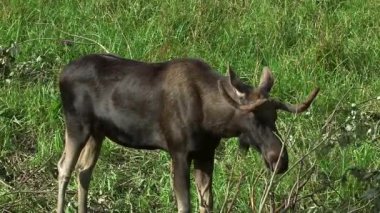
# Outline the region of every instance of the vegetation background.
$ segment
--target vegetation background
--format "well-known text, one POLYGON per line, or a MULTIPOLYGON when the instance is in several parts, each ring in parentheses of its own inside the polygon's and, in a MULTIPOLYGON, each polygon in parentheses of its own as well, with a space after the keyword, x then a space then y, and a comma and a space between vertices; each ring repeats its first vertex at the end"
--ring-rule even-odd
MULTIPOLYGON (((284 175, 272 177, 266 170, 258 153, 252 151, 242 155, 234 138, 224 141, 217 151, 214 179, 215 212, 247 212, 292 210, 298 212, 380 212, 380 206, 380 133, 380 2, 376 0, 307 0, 303 1, 285 0, 202 1, 158 0, 87 0, 1 0, 0 5, 0 206, 1 212, 51 212, 55 209, 57 189, 57 163, 63 148, 63 123, 57 81, 60 70, 70 61, 85 54, 108 51, 121 56, 146 61, 160 61, 181 57, 202 58, 223 74, 229 62, 247 82, 256 85, 263 66, 271 66, 277 79, 272 95, 288 102, 299 102, 318 84, 322 91, 308 113, 298 116, 281 113, 277 124, 288 147, 290 156, 290 170, 284 175)), ((94 212, 176 212, 175 204, 171 188, 169 156, 165 152, 125 149, 107 141, 103 147, 92 181, 89 204, 94 212)), ((76 211, 76 178, 72 177, 67 198, 69 212, 76 211)), ((194 212, 198 209, 195 190, 192 184, 192 202, 194 212)))

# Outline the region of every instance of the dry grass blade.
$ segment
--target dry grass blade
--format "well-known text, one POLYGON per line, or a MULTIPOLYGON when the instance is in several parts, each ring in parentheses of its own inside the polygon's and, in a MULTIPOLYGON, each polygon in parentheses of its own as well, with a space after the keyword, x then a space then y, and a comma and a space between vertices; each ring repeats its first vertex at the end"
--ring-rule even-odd
MULTIPOLYGON (((271 177, 269 183, 266 188, 264 192, 264 195, 261 200, 260 203, 258 212, 261 213, 263 210, 263 208, 267 199, 269 193, 272 187, 275 175, 275 172, 273 172, 271 175, 271 177)), ((286 144, 282 143, 282 147, 279 156, 283 156, 282 155, 285 145, 286 144)), ((278 159, 275 166, 274 171, 276 171, 277 169, 280 158, 278 158, 278 159)))
POLYGON ((287 200, 279 207, 274 211, 277 212, 284 212, 289 209, 295 207, 298 201, 306 197, 304 197, 297 199, 299 193, 302 189, 309 181, 310 180, 314 170, 314 166, 311 167, 311 168, 307 170, 303 176, 298 179, 297 180, 293 186, 295 189, 290 192, 287 200), (300 182, 300 181, 305 178, 305 179, 301 184, 300 182))
POLYGON ((13 188, 12 186, 8 184, 4 181, 1 179, 0 178, 0 183, 6 187, 7 188, 14 190, 14 186, 13 188))
POLYGON ((229 177, 227 183, 227 190, 223 203, 221 207, 220 212, 223 212, 224 209, 227 204, 229 195, 231 189, 231 185, 232 177, 234 173, 236 164, 237 161, 238 163, 238 155, 236 155, 234 162, 232 165, 232 166, 229 177))
POLYGON ((232 212, 232 208, 236 199, 238 194, 239 194, 240 188, 244 175, 242 172, 239 178, 239 180, 236 186, 237 186, 237 190, 228 206, 226 213, 227 211, 227 213, 232 212))
POLYGON ((110 52, 107 48, 97 41, 93 39, 87 37, 74 34, 66 32, 60 29, 56 29, 59 31, 67 35, 78 38, 85 40, 86 40, 93 43, 97 45, 107 53, 111 53, 110 52))
POLYGON ((255 179, 253 183, 252 187, 250 187, 250 205, 252 212, 256 212, 258 211, 255 205, 256 201, 254 200, 256 200, 254 194, 254 187, 256 186, 259 179, 260 178, 261 178, 264 173, 264 169, 260 169, 258 173, 259 174, 255 179))

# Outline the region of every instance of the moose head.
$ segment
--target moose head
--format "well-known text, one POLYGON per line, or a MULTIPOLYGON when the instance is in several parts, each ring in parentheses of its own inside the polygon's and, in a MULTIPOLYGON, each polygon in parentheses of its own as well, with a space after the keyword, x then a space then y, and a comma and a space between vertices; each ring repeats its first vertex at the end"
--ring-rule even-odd
POLYGON ((229 66, 227 79, 218 81, 219 90, 225 98, 240 114, 238 123, 240 127, 239 143, 241 147, 245 149, 252 147, 261 153, 267 167, 275 173, 282 173, 286 171, 288 167, 288 157, 287 150, 276 127, 277 111, 282 110, 293 113, 302 113, 308 108, 318 93, 319 87, 313 90, 305 102, 296 105, 284 103, 274 99, 269 96, 272 87, 274 83, 274 78, 272 72, 268 67, 264 67, 259 86, 257 88, 253 88, 243 83, 229 66))

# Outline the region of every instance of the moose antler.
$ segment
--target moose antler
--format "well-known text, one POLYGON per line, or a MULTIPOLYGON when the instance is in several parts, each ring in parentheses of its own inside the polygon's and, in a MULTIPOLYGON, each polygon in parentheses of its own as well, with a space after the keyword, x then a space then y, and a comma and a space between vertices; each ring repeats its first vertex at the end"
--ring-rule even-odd
POLYGON ((320 89, 317 87, 312 91, 305 102, 298 104, 295 105, 291 104, 284 103, 280 101, 276 100, 271 100, 275 105, 276 109, 279 109, 293 113, 301 113, 305 111, 311 104, 317 95, 320 89))
POLYGON ((258 107, 268 102, 268 99, 260 99, 255 102, 250 104, 248 104, 239 106, 239 107, 241 110, 252 111, 256 109, 258 107))

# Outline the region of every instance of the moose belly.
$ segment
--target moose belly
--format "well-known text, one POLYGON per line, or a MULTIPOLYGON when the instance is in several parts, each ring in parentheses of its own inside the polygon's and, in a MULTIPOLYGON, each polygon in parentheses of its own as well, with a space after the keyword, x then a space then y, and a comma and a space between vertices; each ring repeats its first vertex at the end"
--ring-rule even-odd
POLYGON ((109 122, 102 122, 105 135, 108 138, 112 141, 123 146, 132 148, 141 149, 150 149, 148 150, 157 149, 166 149, 166 145, 164 144, 164 140, 162 140, 160 135, 158 131, 149 126, 141 127, 143 126, 128 126, 128 125, 121 127, 109 122))

